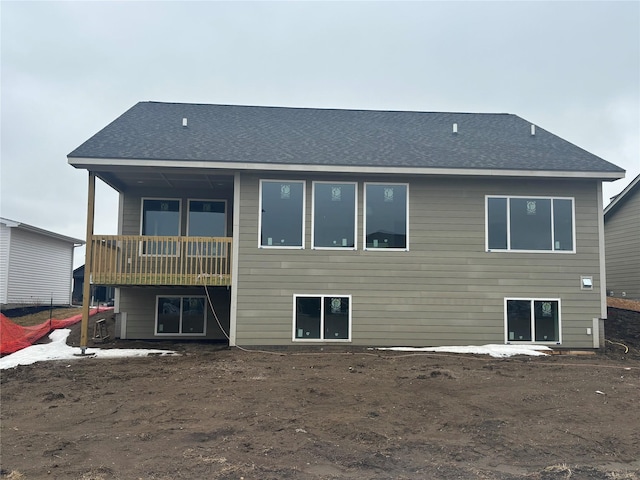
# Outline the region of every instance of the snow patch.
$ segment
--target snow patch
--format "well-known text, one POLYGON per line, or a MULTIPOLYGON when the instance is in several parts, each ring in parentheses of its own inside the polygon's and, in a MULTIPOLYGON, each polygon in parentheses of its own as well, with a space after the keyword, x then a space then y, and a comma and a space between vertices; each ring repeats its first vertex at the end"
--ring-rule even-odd
POLYGON ((541 345, 518 345, 496 344, 488 344, 481 346, 455 346, 433 347, 379 347, 375 350, 385 350, 407 352, 429 352, 452 353, 471 354, 488 355, 499 358, 519 355, 542 356, 548 354, 544 352, 552 352, 551 348, 541 345))
POLYGON ((79 359, 88 357, 97 358, 111 358, 134 357, 153 355, 177 355, 175 351, 167 350, 143 349, 110 349, 88 348, 85 350, 86 356, 78 356, 82 353, 79 347, 72 347, 67 345, 66 341, 71 331, 70 329, 59 329, 53 331, 49 336, 51 342, 46 344, 38 344, 27 347, 7 356, 0 358, 0 370, 4 369, 13 368, 19 365, 27 365, 42 361, 79 359))

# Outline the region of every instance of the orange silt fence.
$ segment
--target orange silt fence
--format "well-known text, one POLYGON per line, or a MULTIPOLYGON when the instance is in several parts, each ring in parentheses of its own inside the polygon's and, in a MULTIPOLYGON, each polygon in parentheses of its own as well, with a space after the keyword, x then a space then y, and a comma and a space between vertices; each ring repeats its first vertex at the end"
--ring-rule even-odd
MULTIPOLYGON (((65 319, 51 319, 34 326, 21 326, 16 324, 0 312, 0 355, 10 354, 22 349, 31 345, 55 329, 66 328, 82 320, 82 313, 65 319)), ((99 309, 91 309, 90 315, 97 313, 99 309)), ((100 311, 111 310, 110 308, 100 310, 100 311)))

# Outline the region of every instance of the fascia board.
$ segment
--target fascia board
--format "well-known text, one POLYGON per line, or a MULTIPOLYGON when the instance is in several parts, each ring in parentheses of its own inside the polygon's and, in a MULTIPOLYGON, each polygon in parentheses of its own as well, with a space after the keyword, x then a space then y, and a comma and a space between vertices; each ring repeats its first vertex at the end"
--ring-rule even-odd
POLYGON ((526 170, 448 168, 376 166, 324 165, 259 163, 247 163, 223 161, 154 160, 146 159, 81 158, 77 157, 70 157, 67 162, 74 167, 92 170, 101 167, 142 167, 189 168, 240 171, 244 170, 306 172, 323 173, 352 173, 375 174, 414 175, 445 175, 468 176, 535 177, 556 178, 572 178, 613 180, 624 178, 624 172, 582 171, 526 170))

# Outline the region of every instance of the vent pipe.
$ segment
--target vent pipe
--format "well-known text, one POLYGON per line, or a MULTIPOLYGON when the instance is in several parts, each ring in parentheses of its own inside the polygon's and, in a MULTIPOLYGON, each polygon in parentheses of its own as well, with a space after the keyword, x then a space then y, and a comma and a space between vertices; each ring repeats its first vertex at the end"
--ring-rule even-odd
POLYGON ((185 116, 182 120, 182 125, 183 127, 187 127, 188 123, 187 119, 185 116))
POLYGON ((458 132, 458 125, 457 123, 453 123, 453 128, 452 132, 455 134, 459 133, 458 132))
POLYGON ((536 134, 536 129, 534 124, 531 124, 531 136, 535 136, 536 134))

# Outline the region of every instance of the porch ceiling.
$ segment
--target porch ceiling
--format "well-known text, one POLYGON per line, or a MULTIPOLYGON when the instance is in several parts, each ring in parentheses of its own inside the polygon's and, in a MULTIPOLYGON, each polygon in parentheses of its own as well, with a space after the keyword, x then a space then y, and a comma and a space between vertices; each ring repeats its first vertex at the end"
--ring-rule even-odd
POLYGON ((111 168, 107 170, 95 171, 97 177, 118 191, 123 192, 134 188, 155 189, 164 189, 169 188, 210 189, 233 188, 233 172, 218 172, 213 173, 209 170, 198 171, 190 169, 186 171, 179 169, 140 168, 111 168))

